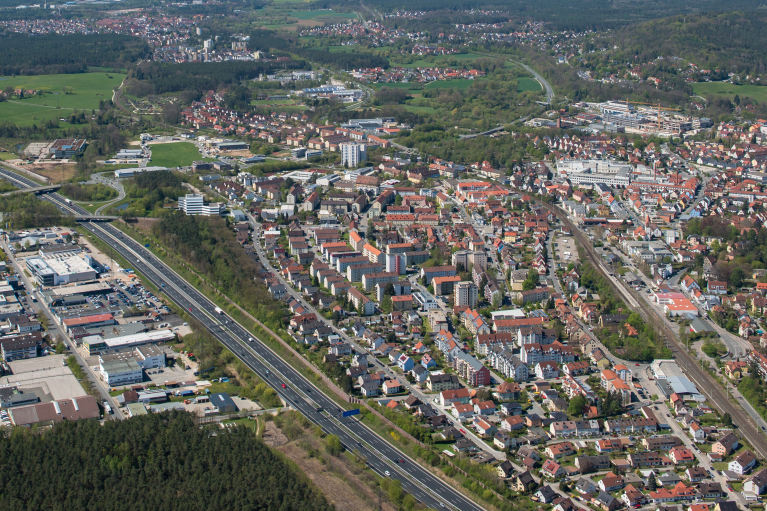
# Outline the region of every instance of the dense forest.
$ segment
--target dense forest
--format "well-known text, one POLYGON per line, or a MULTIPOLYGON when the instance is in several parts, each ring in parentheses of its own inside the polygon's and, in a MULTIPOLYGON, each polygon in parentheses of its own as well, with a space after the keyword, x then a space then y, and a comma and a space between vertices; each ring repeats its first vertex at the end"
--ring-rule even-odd
POLYGON ((238 243, 232 230, 228 227, 225 219, 218 217, 188 216, 179 211, 173 211, 152 226, 153 233, 170 252, 175 253, 190 264, 222 292, 230 297, 269 327, 275 329, 280 327, 283 316, 283 310, 280 303, 271 299, 262 282, 254 281, 259 269, 256 262, 250 257, 238 243))
POLYGON ((328 510, 333 509, 321 493, 309 483, 301 473, 272 451, 247 428, 239 427, 222 430, 217 427, 199 428, 190 414, 175 411, 145 415, 122 421, 107 421, 102 425, 95 421, 61 422, 49 431, 35 433, 19 429, 7 436, 0 437, 0 508, 8 511, 41 509, 60 510, 91 509, 116 510, 200 510, 221 509, 328 510))
MULTIPOLYGON (((557 0, 549 2, 540 2, 536 0, 419 0, 415 6, 411 0, 368 0, 365 5, 383 12, 398 10, 441 11, 445 10, 460 11, 476 9, 495 10, 508 13, 516 18, 549 22, 552 28, 565 30, 603 29, 620 27, 630 23, 679 14, 703 12, 740 10, 751 11, 762 8, 761 2, 756 0, 734 0, 725 3, 714 0, 703 0, 693 3, 683 0, 645 0, 641 2, 634 2, 603 0, 557 0)), ((356 0, 316 0, 311 4, 316 8, 335 8, 358 9, 360 3, 356 0)))
POLYGON ((71 73, 85 72, 91 66, 97 67, 124 68, 128 64, 147 57, 150 53, 149 46, 140 38, 126 35, 108 34, 76 35, 65 35, 51 34, 43 35, 1 34, 0 39, 0 75, 25 75, 71 73))
MULTIPOLYGON (((133 82, 127 85, 129 93, 141 96, 171 92, 194 91, 196 97, 183 98, 188 101, 199 98, 200 94, 209 90, 216 90, 251 79, 256 78, 261 74, 268 74, 278 64, 271 62, 225 61, 227 62, 194 62, 178 64, 166 64, 154 62, 143 62, 131 72, 131 77, 141 82, 133 82)), ((307 64, 303 61, 291 61, 280 64, 279 69, 305 69, 307 64)))
POLYGON ((177 175, 170 171, 158 171, 141 173, 127 180, 124 185, 127 198, 133 199, 127 209, 121 211, 125 216, 134 217, 141 217, 149 215, 160 216, 166 201, 175 202, 179 196, 189 192, 182 188, 182 181, 177 175))
POLYGON ((767 16, 750 13, 728 12, 678 16, 645 22, 610 34, 609 42, 618 46, 619 50, 610 56, 619 61, 629 61, 636 58, 641 63, 660 57, 676 56, 692 61, 701 69, 720 69, 744 75, 756 73, 761 74, 767 72, 767 16))
POLYGON ((57 225, 73 225, 72 217, 65 218, 62 214, 52 203, 45 201, 41 201, 36 195, 29 193, 5 196, 0 196, 0 210, 3 214, 3 223, 9 222, 11 229, 17 229, 35 227, 47 227, 57 225))

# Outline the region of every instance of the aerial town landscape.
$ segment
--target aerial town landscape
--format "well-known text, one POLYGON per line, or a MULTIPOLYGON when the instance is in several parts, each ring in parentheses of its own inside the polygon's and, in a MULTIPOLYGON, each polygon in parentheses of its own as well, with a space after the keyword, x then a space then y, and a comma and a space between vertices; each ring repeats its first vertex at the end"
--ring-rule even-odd
POLYGON ((579 0, 532 6, 521 0, 247 2, 134 0, 37 4, 0 0, 0 506, 4 509, 147 509, 530 510, 605 510, 724 511, 764 509, 767 483, 767 113, 764 16, 752 0, 724 6, 705 0, 698 9, 677 0, 615 10, 579 0))

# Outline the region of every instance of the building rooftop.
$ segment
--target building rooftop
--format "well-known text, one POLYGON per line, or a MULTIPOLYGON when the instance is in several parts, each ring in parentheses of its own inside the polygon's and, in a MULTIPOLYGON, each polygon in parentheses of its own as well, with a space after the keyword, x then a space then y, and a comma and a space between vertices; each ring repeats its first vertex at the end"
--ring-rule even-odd
MULTIPOLYGON (((139 371, 142 369, 133 358, 121 357, 123 358, 115 358, 108 361, 104 360, 101 364, 104 372, 113 374, 117 373, 139 371)), ((120 357, 120 355, 128 355, 126 354, 121 354, 119 355, 114 355, 111 357, 120 357)))

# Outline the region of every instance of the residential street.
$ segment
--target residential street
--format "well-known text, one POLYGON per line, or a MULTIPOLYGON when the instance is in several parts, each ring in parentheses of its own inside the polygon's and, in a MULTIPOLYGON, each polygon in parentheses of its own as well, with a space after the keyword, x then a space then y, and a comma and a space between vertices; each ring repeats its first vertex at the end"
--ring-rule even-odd
MULTIPOLYGON (((466 430, 466 436, 472 440, 478 447, 500 460, 506 459, 506 454, 493 448, 481 439, 433 401, 439 394, 424 394, 418 386, 410 384, 404 375, 396 373, 372 356, 368 358, 376 371, 383 371, 389 376, 398 380, 403 387, 407 388, 409 392, 424 403, 428 403, 445 414, 455 428, 466 430)), ((261 231, 260 225, 252 216, 248 215, 249 220, 254 229, 254 248, 261 263, 267 271, 272 272, 286 288, 291 297, 297 300, 307 311, 314 313, 316 317, 341 337, 344 341, 348 343, 359 353, 368 353, 367 349, 338 328, 324 317, 310 304, 304 300, 300 293, 295 290, 270 263, 258 240, 258 235, 261 231)))

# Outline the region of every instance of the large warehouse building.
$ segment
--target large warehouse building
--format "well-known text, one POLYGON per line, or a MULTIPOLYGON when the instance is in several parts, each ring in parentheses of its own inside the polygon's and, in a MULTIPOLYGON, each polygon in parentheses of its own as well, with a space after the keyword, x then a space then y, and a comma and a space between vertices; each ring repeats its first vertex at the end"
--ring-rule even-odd
POLYGON ((26 259, 26 266, 30 273, 35 279, 39 285, 48 287, 93 280, 98 277, 98 272, 91 267, 86 260, 78 256, 67 256, 69 257, 53 258, 32 257, 26 259))

